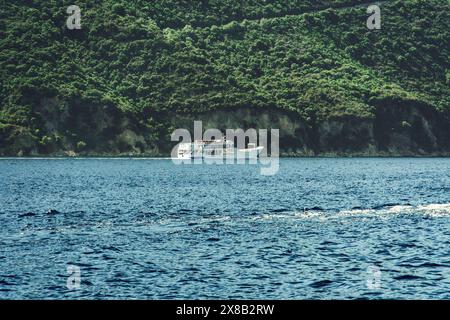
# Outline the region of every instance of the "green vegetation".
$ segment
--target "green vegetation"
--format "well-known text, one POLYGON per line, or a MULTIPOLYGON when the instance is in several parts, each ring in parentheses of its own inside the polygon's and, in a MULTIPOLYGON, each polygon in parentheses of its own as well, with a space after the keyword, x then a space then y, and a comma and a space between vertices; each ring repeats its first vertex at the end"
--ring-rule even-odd
POLYGON ((106 142, 128 130, 145 133, 145 142, 128 132, 118 151, 129 151, 129 143, 155 146, 162 140, 166 143, 170 128, 169 119, 175 115, 195 113, 221 109, 260 108, 285 110, 296 114, 312 126, 324 120, 347 117, 369 119, 375 116, 377 106, 393 104, 426 105, 440 112, 450 109, 450 6, 448 0, 431 0, 389 1, 382 4, 382 30, 371 31, 366 28, 366 6, 352 6, 366 1, 261 0, 223 1, 216 0, 190 1, 161 0, 153 1, 128 1, 96 0, 80 6, 82 11, 82 30, 69 30, 65 27, 66 9, 73 1, 2 1, 0 13, 0 153, 30 152, 35 149, 41 153, 55 152, 60 149, 102 151, 116 150, 112 145, 96 146, 96 138, 106 142))
POLYGON ((258 20, 256 19, 278 17, 287 15, 302 14, 307 12, 330 8, 337 8, 359 4, 367 3, 367 0, 273 0, 269 1, 265 0, 204 0, 197 1, 183 0, 166 0, 146 1, 138 0, 135 6, 130 7, 127 0, 116 1, 113 7, 113 12, 120 14, 129 14, 134 16, 153 19, 160 27, 181 28, 186 25, 190 25, 196 27, 202 27, 214 25, 222 25, 234 21, 240 21, 246 19, 258 20))

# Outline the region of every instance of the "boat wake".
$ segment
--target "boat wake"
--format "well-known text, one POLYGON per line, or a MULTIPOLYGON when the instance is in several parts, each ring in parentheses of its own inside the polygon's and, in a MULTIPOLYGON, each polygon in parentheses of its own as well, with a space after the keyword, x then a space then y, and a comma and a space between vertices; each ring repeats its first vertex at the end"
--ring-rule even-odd
MULTIPOLYGON (((194 230, 201 231, 207 229, 234 225, 238 223, 251 224, 257 222, 268 223, 272 222, 295 221, 301 220, 306 221, 327 221, 335 219, 370 218, 388 219, 397 217, 450 218, 450 203, 442 204, 426 204, 414 206, 407 204, 388 204, 366 209, 358 207, 348 210, 329 210, 317 207, 301 210, 275 209, 266 213, 240 214, 217 214, 209 216, 200 216, 194 212, 190 215, 181 216, 174 213, 167 216, 154 216, 145 219, 141 217, 136 220, 127 221, 117 220, 111 217, 101 220, 86 221, 82 224, 57 224, 51 227, 37 226, 32 227, 27 223, 20 232, 21 236, 34 234, 57 233, 75 233, 79 231, 98 233, 100 229, 104 232, 122 230, 137 228, 158 233, 177 233, 194 230)), ((18 216, 20 220, 28 222, 45 217, 41 214, 25 213, 18 216)), ((58 211, 52 209, 53 213, 58 211)))
POLYGON ((328 210, 315 208, 296 211, 275 212, 266 214, 263 214, 253 217, 254 220, 258 220, 262 219, 266 220, 273 219, 294 218, 305 219, 320 219, 325 220, 332 219, 356 217, 378 217, 383 218, 396 217, 402 215, 418 215, 426 217, 450 217, 450 203, 446 203, 442 204, 427 204, 415 206, 408 204, 391 204, 379 206, 372 208, 363 208, 359 207, 347 210, 328 210))
POLYGON ((369 209, 359 209, 339 211, 341 215, 356 215, 360 214, 373 215, 386 215, 409 214, 420 214, 432 216, 450 216, 450 202, 445 204, 430 204, 415 206, 407 204, 405 205, 397 204, 399 205, 390 205, 369 209))

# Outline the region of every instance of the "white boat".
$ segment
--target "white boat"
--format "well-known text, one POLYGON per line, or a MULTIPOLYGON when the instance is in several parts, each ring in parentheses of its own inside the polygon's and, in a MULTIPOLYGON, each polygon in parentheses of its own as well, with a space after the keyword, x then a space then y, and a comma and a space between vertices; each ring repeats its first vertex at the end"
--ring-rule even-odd
POLYGON ((261 152, 265 149, 262 146, 258 146, 254 143, 249 143, 247 148, 245 149, 237 149, 236 159, 255 159, 259 157, 261 152))
POLYGON ((259 146, 259 147, 254 143, 249 143, 246 149, 239 149, 235 148, 234 143, 231 141, 224 139, 222 140, 210 140, 212 141, 197 140, 192 143, 183 143, 179 144, 177 154, 177 159, 196 159, 200 158, 202 159, 206 158, 217 159, 223 158, 224 159, 228 158, 237 159, 257 159, 265 147, 259 146))

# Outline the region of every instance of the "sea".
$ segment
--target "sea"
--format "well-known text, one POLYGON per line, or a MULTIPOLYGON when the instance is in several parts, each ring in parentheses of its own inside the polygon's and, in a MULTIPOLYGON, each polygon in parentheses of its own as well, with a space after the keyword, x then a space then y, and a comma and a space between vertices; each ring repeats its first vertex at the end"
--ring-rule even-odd
POLYGON ((2 158, 0 165, 0 299, 284 299, 450 299, 450 158, 281 158, 278 172, 271 176, 261 175, 260 164, 209 165, 175 164, 169 159, 87 158, 2 158))

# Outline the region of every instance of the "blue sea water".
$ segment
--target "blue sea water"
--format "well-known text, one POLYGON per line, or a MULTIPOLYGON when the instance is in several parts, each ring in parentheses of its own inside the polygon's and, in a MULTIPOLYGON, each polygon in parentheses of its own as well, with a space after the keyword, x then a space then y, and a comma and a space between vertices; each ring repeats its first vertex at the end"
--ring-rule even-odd
POLYGON ((131 159, 0 159, 0 299, 413 299, 450 299, 450 159, 381 159, 331 159, 282 159, 276 176, 261 176, 258 165, 175 165, 169 160, 131 159), (67 266, 78 266, 81 280, 79 289, 68 288, 67 266))

